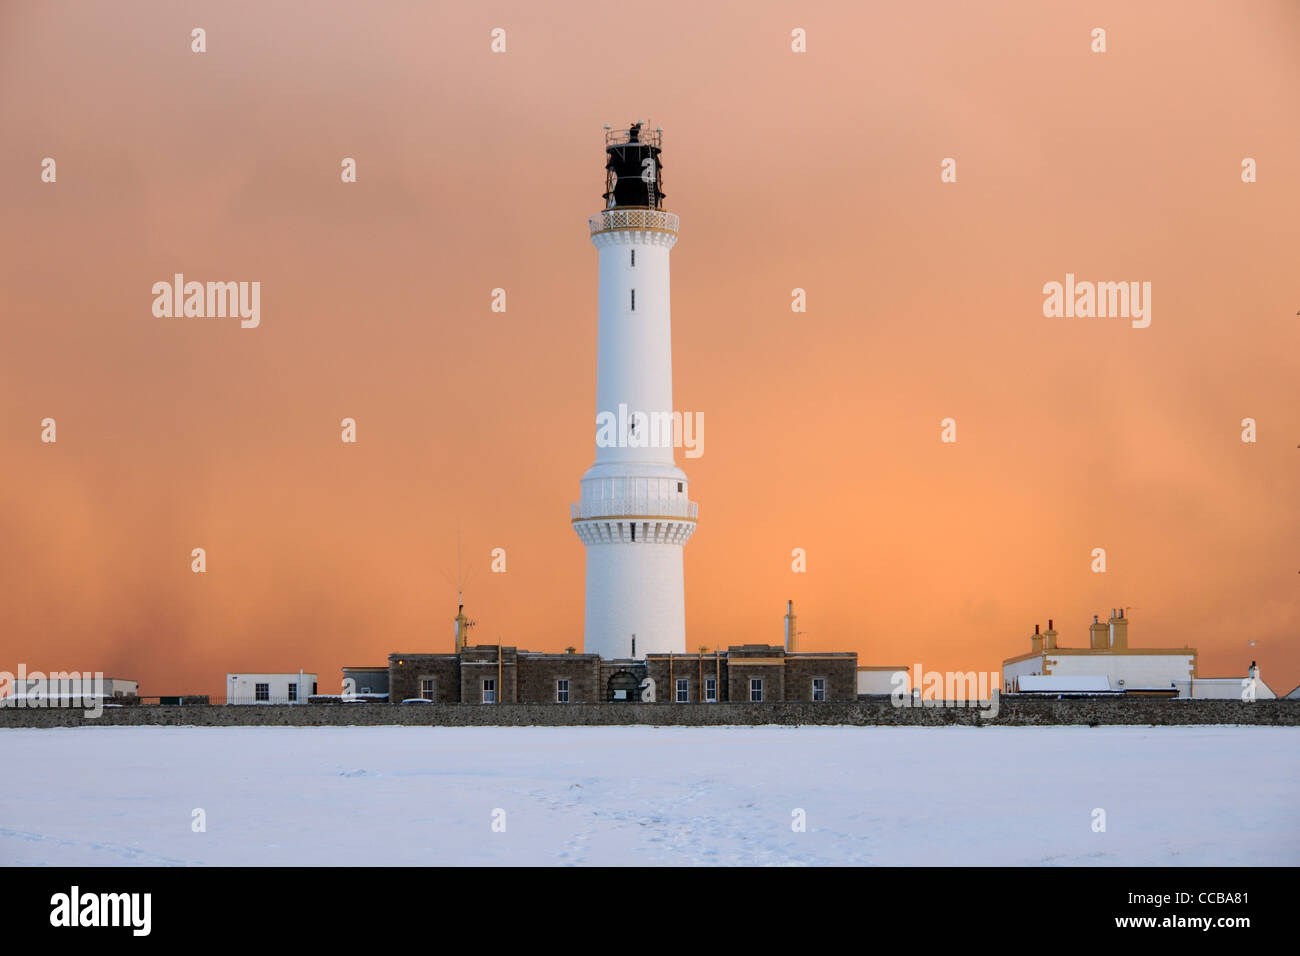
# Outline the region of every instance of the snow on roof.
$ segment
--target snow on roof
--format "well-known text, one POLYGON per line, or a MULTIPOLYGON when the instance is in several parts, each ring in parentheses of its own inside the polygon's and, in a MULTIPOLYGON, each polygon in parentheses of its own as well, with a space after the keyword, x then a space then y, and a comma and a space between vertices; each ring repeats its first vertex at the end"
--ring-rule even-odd
POLYGON ((1058 676, 1052 675, 1031 675, 1019 677, 1018 685, 1021 692, 1107 692, 1111 690, 1108 678, 1103 675, 1058 676))

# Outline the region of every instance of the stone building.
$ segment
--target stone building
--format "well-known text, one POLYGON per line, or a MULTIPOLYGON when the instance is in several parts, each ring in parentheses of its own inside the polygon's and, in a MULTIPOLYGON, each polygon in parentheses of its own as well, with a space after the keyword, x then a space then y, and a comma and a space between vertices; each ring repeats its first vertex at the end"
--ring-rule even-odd
POLYGON ((623 659, 605 660, 594 654, 532 652, 504 645, 464 646, 459 653, 390 655, 388 673, 389 699, 394 702, 423 699, 435 703, 588 703, 651 700, 661 703, 761 702, 855 700, 857 660, 856 653, 787 653, 782 646, 755 644, 695 655, 649 654, 645 660, 623 659))
POLYGON ((419 653, 415 654, 394 654, 389 656, 389 701, 395 703, 413 699, 422 699, 438 703, 458 703, 461 697, 460 655, 455 653, 419 653))
MULTIPOLYGON (((562 653, 528 651, 505 645, 469 645, 467 632, 475 624, 466 617, 461 603, 455 621, 454 651, 446 653, 400 653, 389 655, 386 686, 389 702, 558 704, 650 701, 673 704, 718 702, 853 701, 858 695, 857 654, 853 652, 807 652, 794 650, 797 632, 792 603, 787 602, 786 645, 745 644, 697 654, 649 653, 643 658, 603 658, 597 653, 577 653, 572 646, 562 653)), ((347 668, 358 677, 375 668, 347 668)))
POLYGON ((697 655, 647 655, 647 673, 654 680, 656 700, 674 703, 728 701, 751 702, 856 700, 857 656, 854 652, 814 652, 788 651, 781 645, 747 644, 729 647, 725 652, 701 653, 697 655))
POLYGON ((502 645, 464 646, 459 653, 389 655, 390 701, 424 699, 439 703, 513 703, 520 702, 591 703, 612 699, 604 692, 609 679, 604 675, 602 659, 593 654, 532 652, 502 645))

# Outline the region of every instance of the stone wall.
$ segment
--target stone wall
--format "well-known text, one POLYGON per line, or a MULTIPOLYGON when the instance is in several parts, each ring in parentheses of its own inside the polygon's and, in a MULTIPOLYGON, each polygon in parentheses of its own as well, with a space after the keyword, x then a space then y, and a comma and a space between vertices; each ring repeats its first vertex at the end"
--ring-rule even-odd
POLYGON ((790 655, 785 658, 784 691, 786 700, 812 701, 814 678, 824 678, 826 682, 827 701, 851 701, 856 699, 857 661, 856 655, 827 655, 806 656, 790 655))
POLYGON ((485 695, 484 682, 490 680, 494 682, 495 699, 500 704, 510 704, 518 701, 518 648, 507 646, 485 646, 465 647, 461 654, 460 672, 461 676, 460 701, 481 706, 485 695))
POLYGON ((726 701, 725 688, 727 665, 726 656, 711 653, 703 656, 677 655, 648 655, 646 662, 647 675, 655 681, 656 697, 657 702, 676 702, 676 680, 686 679, 689 703, 703 703, 704 685, 700 675, 702 665, 704 678, 716 678, 720 672, 722 676, 722 699, 726 701))
POLYGON ((519 670, 519 696, 522 701, 556 702, 557 683, 561 678, 569 681, 569 703, 596 703, 605 699, 600 683, 600 659, 598 655, 574 654, 522 654, 519 670))
POLYGON ((734 656, 729 658, 727 696, 728 702, 748 704, 751 700, 751 679, 760 679, 762 683, 761 689, 764 702, 774 702, 783 700, 785 692, 784 685, 785 668, 783 663, 769 664, 751 663, 734 656))
POLYGON ((227 706, 134 706, 108 709, 97 719, 84 718, 81 710, 0 707, 0 730, 15 727, 158 725, 228 726, 427 725, 443 726, 610 725, 856 725, 927 726, 959 724, 976 726, 1241 724, 1300 726, 1300 700, 1257 701, 1136 699, 1050 700, 1003 697, 997 718, 984 720, 976 708, 932 707, 895 708, 887 697, 869 697, 851 701, 766 703, 724 702, 715 704, 629 703, 399 705, 379 703, 227 706))
POLYGON ((453 654, 395 654, 390 656, 389 667, 389 700, 397 703, 404 699, 421 697, 422 679, 429 678, 434 681, 434 700, 445 703, 453 703, 459 700, 461 680, 459 658, 453 654))

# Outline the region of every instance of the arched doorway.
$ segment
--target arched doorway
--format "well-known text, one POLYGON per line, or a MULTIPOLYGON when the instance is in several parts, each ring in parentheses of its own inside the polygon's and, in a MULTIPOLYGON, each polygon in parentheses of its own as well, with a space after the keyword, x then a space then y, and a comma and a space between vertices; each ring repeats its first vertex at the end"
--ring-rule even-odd
POLYGON ((613 702, 627 702, 639 700, 639 678, 629 670, 618 670, 609 678, 607 689, 607 700, 613 702))

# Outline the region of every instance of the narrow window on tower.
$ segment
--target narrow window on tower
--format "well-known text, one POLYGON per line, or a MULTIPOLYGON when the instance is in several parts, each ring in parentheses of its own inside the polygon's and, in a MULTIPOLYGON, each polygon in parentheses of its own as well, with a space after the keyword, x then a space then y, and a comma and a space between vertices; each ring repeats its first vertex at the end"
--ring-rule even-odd
POLYGON ((635 289, 631 289, 631 311, 635 311, 636 306, 635 289))
POLYGON ((631 527, 631 539, 634 543, 636 540, 636 524, 632 522, 631 527))
POLYGON ((635 267, 636 263, 635 256, 635 248, 630 251, 630 263, 631 267, 635 267))
POLYGON ((677 486, 677 492, 679 493, 683 492, 683 483, 678 481, 677 486))

